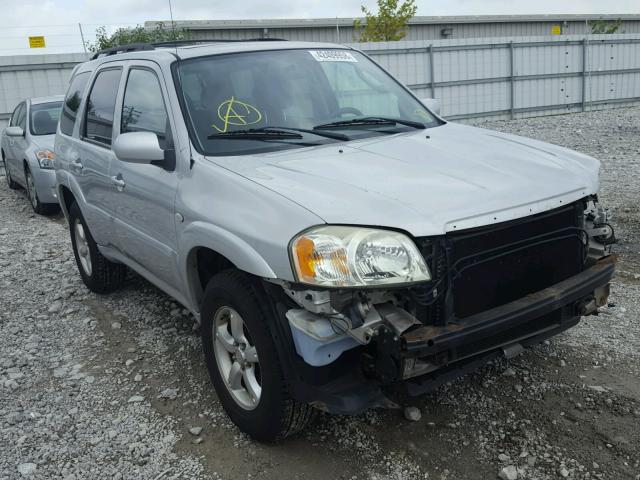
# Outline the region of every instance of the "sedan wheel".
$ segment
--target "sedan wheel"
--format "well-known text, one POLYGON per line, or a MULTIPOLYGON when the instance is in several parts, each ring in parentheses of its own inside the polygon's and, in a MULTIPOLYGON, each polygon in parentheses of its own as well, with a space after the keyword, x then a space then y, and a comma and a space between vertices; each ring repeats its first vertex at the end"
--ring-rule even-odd
POLYGON ((253 410, 258 405, 262 390, 261 386, 260 367, 257 350, 251 341, 247 328, 241 315, 231 307, 223 306, 218 309, 214 316, 212 338, 217 365, 229 393, 236 403, 245 410, 253 410))
POLYGON ((7 160, 5 158, 5 175, 7 183, 10 189, 15 190, 19 188, 18 184, 13 180, 9 171, 9 167, 7 163, 7 160))
POLYGON ((30 202, 34 210, 37 210, 39 207, 39 201, 37 195, 35 184, 33 176, 29 170, 27 170, 26 173, 27 187, 27 191, 30 202))

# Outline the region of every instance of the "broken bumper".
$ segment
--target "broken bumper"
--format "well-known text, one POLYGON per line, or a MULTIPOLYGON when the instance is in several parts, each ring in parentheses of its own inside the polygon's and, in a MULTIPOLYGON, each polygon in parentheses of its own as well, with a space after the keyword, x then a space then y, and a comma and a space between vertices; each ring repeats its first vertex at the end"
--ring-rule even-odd
POLYGON ((509 303, 462 319, 454 319, 445 326, 420 326, 399 337, 389 329, 379 335, 373 347, 359 352, 360 362, 351 354, 342 359, 341 375, 327 383, 323 385, 310 367, 305 374, 298 376, 302 381, 295 390, 300 398, 332 413, 357 414, 370 407, 387 403, 389 397, 421 395, 433 390, 442 384, 475 369, 492 359, 505 354, 509 356, 577 324, 581 316, 597 312, 597 307, 606 304, 610 281, 614 273, 616 257, 611 255, 599 260, 593 265, 573 277, 509 303), (304 377, 313 378, 312 382, 304 383, 304 377))

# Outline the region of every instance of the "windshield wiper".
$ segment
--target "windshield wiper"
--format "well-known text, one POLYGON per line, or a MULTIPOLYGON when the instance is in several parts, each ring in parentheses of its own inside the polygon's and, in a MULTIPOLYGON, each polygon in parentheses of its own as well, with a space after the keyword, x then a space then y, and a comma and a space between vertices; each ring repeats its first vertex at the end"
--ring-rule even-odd
POLYGON ((274 139, 302 139, 303 135, 294 132, 274 129, 247 129, 245 130, 238 130, 211 134, 207 136, 207 139, 214 139, 218 138, 231 139, 254 139, 258 140, 265 139, 263 140, 274 139))
POLYGON ((423 129, 427 128, 424 124, 410 120, 398 119, 387 117, 371 116, 369 117, 363 117, 323 124, 313 127, 314 130, 318 130, 340 128, 349 128, 355 126, 385 126, 398 124, 407 126, 418 129, 423 129))
POLYGON ((304 137, 296 132, 307 133, 327 138, 344 141, 348 141, 350 138, 343 134, 335 133, 321 132, 305 129, 289 127, 265 127, 257 129, 238 130, 213 134, 209 135, 208 139, 222 138, 253 139, 301 139, 304 137))

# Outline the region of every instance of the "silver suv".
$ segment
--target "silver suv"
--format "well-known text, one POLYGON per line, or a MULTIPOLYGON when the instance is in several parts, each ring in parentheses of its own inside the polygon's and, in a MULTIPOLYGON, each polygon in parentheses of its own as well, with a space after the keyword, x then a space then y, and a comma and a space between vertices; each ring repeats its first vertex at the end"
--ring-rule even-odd
POLYGON ((105 294, 121 286, 130 267, 186 306, 200 320, 205 361, 220 401, 236 425, 258 439, 273 440, 301 430, 317 410, 353 415, 375 406, 400 405, 500 355, 510 356, 572 326, 606 302, 616 258, 608 253, 614 234, 597 199, 599 162, 585 155, 537 141, 446 122, 437 113, 433 100, 420 100, 361 51, 330 44, 253 41, 187 45, 123 47, 105 51, 75 69, 65 98, 55 145, 58 196, 67 219, 80 275, 90 290, 105 294))

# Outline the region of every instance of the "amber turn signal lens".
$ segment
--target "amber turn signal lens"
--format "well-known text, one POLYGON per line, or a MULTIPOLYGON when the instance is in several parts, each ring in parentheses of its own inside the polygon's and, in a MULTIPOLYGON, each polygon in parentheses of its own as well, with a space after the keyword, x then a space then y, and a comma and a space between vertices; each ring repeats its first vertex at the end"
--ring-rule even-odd
POLYGON ((314 256, 315 246, 313 240, 302 236, 296 243, 295 248, 295 254, 297 258, 297 263, 300 275, 308 279, 315 278, 315 265, 314 256))

